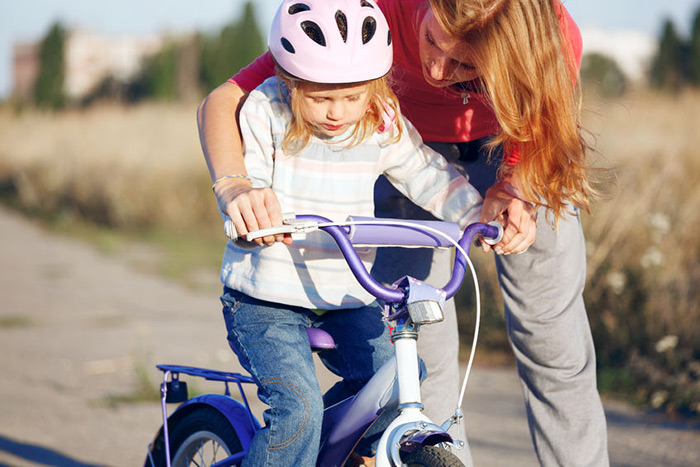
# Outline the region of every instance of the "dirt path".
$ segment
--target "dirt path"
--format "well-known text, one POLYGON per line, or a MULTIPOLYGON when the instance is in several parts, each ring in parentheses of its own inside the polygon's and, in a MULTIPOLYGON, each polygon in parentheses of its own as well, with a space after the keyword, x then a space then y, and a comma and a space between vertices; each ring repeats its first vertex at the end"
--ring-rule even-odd
MULTIPOLYGON (((53 236, 15 214, 0 207, 0 369, 0 466, 142 466, 147 444, 161 423, 158 404, 149 402, 109 404, 112 399, 134 395, 145 373, 155 388, 159 377, 154 363, 175 363, 234 370, 238 367, 227 347, 216 294, 193 293, 162 279, 135 272, 124 260, 103 256, 90 247, 73 240, 53 236)), ((536 466, 514 369, 510 369, 477 369, 473 375, 466 400, 467 430, 477 466, 536 466)), ((612 465, 625 466, 700 466, 700 430, 655 422, 620 403, 607 404, 612 465)), ((216 271, 212 271, 212 281, 216 280, 216 271)))

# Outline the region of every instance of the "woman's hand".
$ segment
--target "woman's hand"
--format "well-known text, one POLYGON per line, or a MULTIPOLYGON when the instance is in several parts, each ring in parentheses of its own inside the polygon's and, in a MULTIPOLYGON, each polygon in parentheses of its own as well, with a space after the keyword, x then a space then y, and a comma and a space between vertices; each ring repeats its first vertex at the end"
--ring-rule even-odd
POLYGON ((482 241, 482 245, 485 252, 494 247, 496 254, 516 254, 524 252, 534 242, 536 233, 536 221, 537 207, 531 203, 524 201, 513 194, 511 186, 508 182, 500 182, 495 184, 487 190, 480 217, 480 222, 489 222, 495 220, 504 225, 504 234, 502 240, 492 247, 482 241))
MULTIPOLYGON (((248 180, 237 178, 223 180, 216 184, 214 190, 218 205, 221 211, 230 217, 239 236, 244 236, 248 233, 261 229, 282 225, 282 217, 281 208, 278 200, 271 188, 253 188, 248 180)), ((271 245, 278 241, 288 245, 292 243, 291 235, 278 234, 263 237, 253 240, 259 245, 271 245)))

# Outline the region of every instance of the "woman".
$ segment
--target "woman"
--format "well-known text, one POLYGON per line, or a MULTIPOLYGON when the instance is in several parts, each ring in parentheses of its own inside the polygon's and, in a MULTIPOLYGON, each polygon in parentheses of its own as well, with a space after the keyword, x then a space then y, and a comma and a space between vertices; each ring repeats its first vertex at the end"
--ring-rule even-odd
MULTIPOLYGON (((581 47, 579 30, 558 0, 378 0, 392 31, 394 50, 393 86, 405 114, 425 140, 470 177, 470 182, 486 195, 481 220, 499 219, 507 226, 504 240, 496 246, 497 270, 504 297, 508 335, 516 357, 534 446, 541 465, 608 465, 605 419, 596 384, 594 349, 582 296, 585 277, 585 248, 577 210, 587 208, 589 190, 585 161, 586 146, 580 132, 576 79, 581 47)), ((234 115, 248 91, 272 73, 273 63, 266 54, 206 97, 199 110, 200 138, 212 179, 245 172, 234 115)), ((453 305, 447 309, 444 325, 427 327, 418 345, 430 375, 425 384, 425 405, 432 419, 444 418, 450 415, 458 384, 456 320, 453 305), (453 343, 447 353, 445 342, 453 343)), ((236 226, 241 233, 281 222, 273 200, 250 193, 248 185, 234 178, 214 190, 221 210, 242 213, 236 226), (259 215, 265 205, 270 216, 259 215)), ((402 269, 399 258, 425 270, 428 282, 439 283, 447 271, 447 256, 421 257, 422 251, 394 256, 391 250, 379 254, 373 274, 388 282, 402 269)), ((378 215, 419 218, 418 209, 389 189, 381 179, 374 190, 378 215)), ((264 238, 267 245, 282 238, 264 238)))

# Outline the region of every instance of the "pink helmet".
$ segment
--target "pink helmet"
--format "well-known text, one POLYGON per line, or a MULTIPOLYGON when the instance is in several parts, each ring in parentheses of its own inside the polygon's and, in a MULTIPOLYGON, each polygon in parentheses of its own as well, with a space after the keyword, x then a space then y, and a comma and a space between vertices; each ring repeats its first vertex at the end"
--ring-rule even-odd
POLYGON ((283 0, 273 20, 267 46, 277 64, 294 77, 317 83, 348 83, 372 80, 384 76, 391 68, 393 57, 391 37, 386 19, 373 0, 283 0))

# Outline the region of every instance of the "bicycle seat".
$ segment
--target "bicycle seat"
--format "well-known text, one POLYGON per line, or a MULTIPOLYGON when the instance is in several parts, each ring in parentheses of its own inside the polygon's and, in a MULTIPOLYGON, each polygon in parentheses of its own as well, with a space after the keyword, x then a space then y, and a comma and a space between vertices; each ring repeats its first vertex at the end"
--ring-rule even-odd
POLYGON ((317 351, 329 349, 333 349, 335 345, 333 338, 330 334, 323 330, 318 328, 306 328, 307 333, 312 351, 317 351))
MULTIPOLYGON (((333 349, 335 346, 334 340, 332 336, 324 330, 316 328, 307 328, 306 330, 312 352, 330 349, 333 349)), ((234 353, 237 353, 236 350, 229 340, 229 346, 234 353)))

